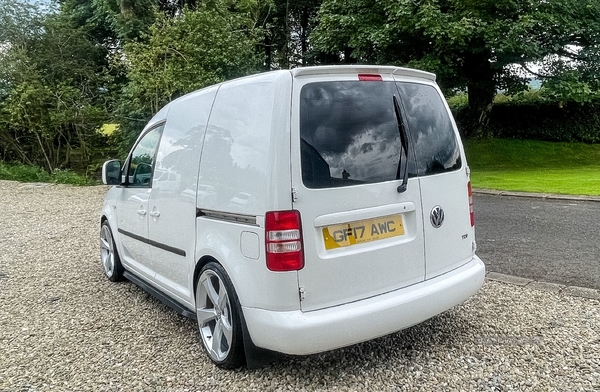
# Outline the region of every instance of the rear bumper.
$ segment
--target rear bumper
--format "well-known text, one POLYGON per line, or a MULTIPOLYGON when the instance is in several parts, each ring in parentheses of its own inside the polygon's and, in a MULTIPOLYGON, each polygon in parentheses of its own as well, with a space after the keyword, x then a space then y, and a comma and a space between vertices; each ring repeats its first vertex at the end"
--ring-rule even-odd
POLYGON ((408 287, 367 299, 347 304, 309 312, 293 311, 281 312, 242 307, 249 332, 253 342, 256 346, 288 354, 301 355, 312 354, 350 345, 389 334, 422 322, 464 301, 477 292, 483 283, 485 274, 485 264, 476 255, 467 264, 440 276, 408 287))

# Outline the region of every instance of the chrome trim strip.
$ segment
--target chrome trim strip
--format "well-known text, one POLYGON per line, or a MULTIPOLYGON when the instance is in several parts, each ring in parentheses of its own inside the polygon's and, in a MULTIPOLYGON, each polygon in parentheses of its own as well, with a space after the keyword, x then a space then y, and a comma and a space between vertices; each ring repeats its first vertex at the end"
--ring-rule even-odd
POLYGON ((258 226, 257 221, 257 217, 252 215, 248 215, 242 214, 232 213, 217 211, 201 209, 197 209, 196 217, 203 217, 216 220, 220 220, 229 222, 240 223, 249 225, 258 226))

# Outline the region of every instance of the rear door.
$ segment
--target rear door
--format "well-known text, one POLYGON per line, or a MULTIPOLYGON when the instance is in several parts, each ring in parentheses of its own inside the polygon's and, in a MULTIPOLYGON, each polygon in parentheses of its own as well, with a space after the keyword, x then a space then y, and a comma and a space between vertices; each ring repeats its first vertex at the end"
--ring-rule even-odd
POLYGON ((407 123, 415 150, 423 206, 426 267, 426 280, 456 268, 470 260, 473 254, 474 231, 470 220, 468 192, 468 175, 459 137, 441 93, 435 84, 426 82, 418 83, 405 78, 397 83, 407 123))
POLYGON ((298 273, 302 311, 308 311, 350 302, 384 293, 423 281, 425 277, 423 230, 419 182, 417 178, 409 178, 406 192, 399 193, 397 189, 402 182, 400 174, 409 160, 414 168, 414 152, 409 148, 409 158, 400 158, 402 152, 399 128, 392 97, 398 93, 391 74, 372 75, 360 80, 357 73, 348 75, 297 76, 294 81, 292 113, 292 138, 291 147, 294 206, 301 214, 304 245, 305 265, 298 273))

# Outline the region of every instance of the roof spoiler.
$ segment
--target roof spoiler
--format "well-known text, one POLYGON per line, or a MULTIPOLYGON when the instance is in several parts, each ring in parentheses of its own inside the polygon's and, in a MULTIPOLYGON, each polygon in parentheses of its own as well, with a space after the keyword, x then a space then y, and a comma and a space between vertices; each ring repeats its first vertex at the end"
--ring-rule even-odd
POLYGON ((356 73, 379 74, 388 74, 420 78, 435 81, 437 76, 435 74, 424 71, 408 68, 390 66, 364 65, 336 65, 334 66, 321 66, 297 68, 291 70, 293 77, 312 75, 341 74, 356 73))

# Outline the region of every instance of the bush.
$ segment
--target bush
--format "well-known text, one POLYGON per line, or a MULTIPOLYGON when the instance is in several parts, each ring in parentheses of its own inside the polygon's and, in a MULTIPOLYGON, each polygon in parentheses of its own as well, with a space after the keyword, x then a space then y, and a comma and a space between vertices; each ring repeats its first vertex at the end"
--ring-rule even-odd
MULTIPOLYGON (((531 94, 517 98, 497 100, 492 110, 488 127, 488 134, 493 137, 504 138, 535 139, 533 140, 596 143, 600 142, 600 102, 596 101, 585 103, 568 102, 560 104, 541 99, 531 94)), ((463 136, 472 134, 469 123, 471 124, 468 107, 462 106, 451 108, 463 136)))
POLYGON ((453 111, 455 110, 459 110, 463 108, 468 106, 468 95, 465 93, 459 93, 451 97, 447 98, 447 101, 449 106, 453 111))
POLYGON ((94 181, 84 176, 78 174, 70 170, 66 169, 62 170, 58 169, 52 173, 51 178, 51 182, 63 184, 67 184, 83 186, 88 185, 93 185, 94 181))
POLYGON ((49 182, 50 178, 49 174, 41 168, 36 166, 31 166, 20 164, 16 164, 10 165, 0 161, 0 179, 24 182, 49 182))
POLYGON ((0 161, 0 179, 5 180, 9 180, 23 182, 45 182, 76 185, 92 185, 96 182, 91 179, 67 169, 63 170, 55 170, 52 174, 48 174, 45 170, 40 167, 20 164, 10 164, 0 161))

